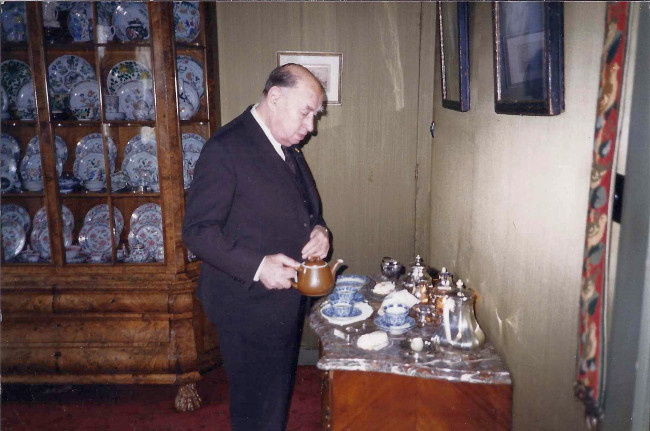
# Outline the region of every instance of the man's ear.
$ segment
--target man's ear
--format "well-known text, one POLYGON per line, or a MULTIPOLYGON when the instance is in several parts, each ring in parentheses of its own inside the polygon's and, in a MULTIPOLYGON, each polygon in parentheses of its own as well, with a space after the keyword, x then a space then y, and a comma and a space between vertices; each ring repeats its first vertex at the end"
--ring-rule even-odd
POLYGON ((267 93, 267 97, 268 103, 270 108, 274 110, 276 108, 277 104, 283 95, 282 91, 279 87, 275 86, 274 86, 269 89, 267 93))

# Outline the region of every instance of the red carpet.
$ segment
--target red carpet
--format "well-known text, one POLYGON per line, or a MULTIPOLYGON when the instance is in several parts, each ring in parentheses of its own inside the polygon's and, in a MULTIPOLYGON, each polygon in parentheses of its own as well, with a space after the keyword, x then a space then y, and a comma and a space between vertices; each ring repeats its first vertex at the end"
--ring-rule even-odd
MULTIPOLYGON (((227 383, 223 369, 218 368, 202 376, 203 380, 196 385, 203 402, 202 408, 194 412, 182 413, 176 411, 173 404, 176 391, 174 387, 161 385, 77 385, 73 386, 29 385, 2 385, 1 427, 2 431, 35 430, 86 430, 90 431, 105 430, 229 430, 227 383)), ((314 366, 299 366, 289 419, 288 431, 314 431, 320 429, 320 371, 314 366)))

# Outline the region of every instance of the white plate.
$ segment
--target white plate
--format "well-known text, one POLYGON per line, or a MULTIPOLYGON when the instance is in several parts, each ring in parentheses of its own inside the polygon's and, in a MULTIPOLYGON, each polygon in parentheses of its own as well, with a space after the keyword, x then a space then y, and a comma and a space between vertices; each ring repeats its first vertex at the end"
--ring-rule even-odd
POLYGON ((137 208, 132 214, 130 220, 130 226, 131 230, 135 230, 141 225, 149 224, 158 226, 162 226, 162 217, 161 208, 158 204, 152 203, 147 203, 149 204, 144 204, 137 208))
POLYGON ((2 243, 4 254, 4 259, 8 260, 12 259, 18 255, 25 245, 26 239, 26 234, 24 229, 19 223, 3 220, 1 228, 0 227, 2 238, 2 243))
POLYGON ((186 81, 194 86, 199 96, 202 97, 204 93, 204 78, 202 65, 192 57, 184 55, 177 55, 176 59, 177 63, 177 79, 186 81))
POLYGON ((146 224, 140 226, 136 229, 131 230, 128 237, 129 246, 132 248, 137 244, 142 244, 152 257, 155 256, 156 251, 163 246, 163 235, 162 228, 156 225, 146 224))
POLYGON ((197 2, 191 2, 184 1, 180 2, 174 2, 173 11, 174 15, 175 37, 177 42, 189 43, 196 39, 196 38, 200 32, 201 25, 200 12, 197 2))
POLYGON ((10 222, 17 223, 21 226, 25 232, 29 231, 31 224, 30 217, 28 211, 23 207, 19 205, 10 203, 8 204, 2 204, 1 209, 1 222, 3 225, 10 222))
MULTIPOLYGON (((92 133, 85 136, 76 144, 75 155, 76 159, 82 157, 90 153, 104 153, 103 144, 103 138, 101 133, 92 133)), ((117 148, 112 138, 107 136, 106 141, 108 148, 109 157, 114 164, 117 155, 117 148)))
POLYGON ((145 40, 149 40, 149 25, 148 12, 146 3, 138 3, 120 2, 113 14, 113 23, 117 37, 123 42, 145 40))
POLYGON ((96 78, 94 70, 88 61, 81 57, 74 55, 64 55, 55 59, 48 67, 48 81, 50 94, 68 94, 73 86, 79 82, 96 78))
MULTIPOLYGON (((99 204, 90 209, 86 214, 84 221, 85 225, 89 224, 93 224, 100 223, 108 224, 109 216, 108 206, 105 204, 99 204)), ((114 224, 116 231, 116 238, 120 236, 123 229, 124 223, 124 218, 121 212, 118 207, 113 207, 114 224)))
POLYGON ((126 60, 117 63, 111 68, 107 76, 107 83, 106 83, 108 94, 112 95, 116 95, 121 85, 127 82, 134 81, 151 80, 152 76, 151 72, 145 65, 133 60, 126 60))
POLYGON ((15 104, 18 109, 17 114, 19 119, 35 119, 35 102, 33 84, 32 80, 30 80, 22 86, 17 96, 15 104))
POLYGON ((83 252, 89 255, 93 253, 98 253, 107 254, 111 253, 111 233, 110 226, 105 222, 98 222, 91 224, 86 224, 79 230, 79 244, 83 252))
POLYGON ((200 154, 191 152, 189 153, 183 153, 183 171, 184 187, 185 189, 189 188, 193 180, 194 172, 196 163, 199 158, 200 154))
POLYGON ((186 133, 182 135, 182 149, 184 153, 200 153, 203 147, 206 142, 205 138, 197 134, 191 133, 186 133))
MULTIPOLYGON (((88 153, 86 155, 76 158, 73 167, 73 175, 81 181, 102 181, 106 179, 105 164, 104 153, 88 153)), ((114 166, 111 165, 111 174, 114 170, 114 166)))
POLYGON ((124 159, 121 170, 125 171, 129 177, 129 181, 131 185, 136 186, 140 185, 141 181, 147 181, 149 184, 158 182, 158 167, 157 156, 146 152, 140 152, 138 153, 132 153, 129 157, 124 159))
POLYGON ((13 157, 16 162, 18 162, 20 155, 20 145, 16 138, 3 132, 0 136, 0 153, 10 155, 13 157))
POLYGON ((126 120, 153 120, 155 115, 153 89, 152 81, 148 79, 141 80, 133 80, 122 83, 116 90, 116 94, 119 99, 119 112, 124 113, 126 120))
POLYGON ((97 81, 93 79, 78 82, 71 87, 70 92, 69 106, 71 111, 75 117, 80 120, 95 120, 99 119, 100 108, 99 107, 99 86, 97 81))
POLYGON ((141 152, 146 152, 153 155, 157 155, 157 145, 155 135, 151 133, 143 133, 135 136, 128 141, 124 151, 124 159, 128 158, 130 155, 141 152))
MULTIPOLYGON (((63 221, 65 229, 72 231, 74 227, 74 217, 72 213, 68 207, 62 204, 61 210, 61 214, 63 221)), ((46 207, 41 207, 34 216, 33 221, 33 229, 42 229, 43 225, 47 225, 47 220, 46 207)))
POLYGON ((196 113, 200 106, 199 96, 193 84, 181 79, 179 80, 178 93, 179 113, 181 120, 190 120, 196 113))

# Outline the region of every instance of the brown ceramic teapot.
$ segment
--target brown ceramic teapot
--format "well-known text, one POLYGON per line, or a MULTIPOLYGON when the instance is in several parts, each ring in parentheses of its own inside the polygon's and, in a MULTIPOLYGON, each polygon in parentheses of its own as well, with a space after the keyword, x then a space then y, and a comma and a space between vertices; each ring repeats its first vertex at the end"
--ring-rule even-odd
POLYGON ((331 267, 324 261, 316 257, 310 257, 307 261, 302 263, 300 267, 297 271, 297 283, 292 280, 291 285, 300 291, 304 296, 322 296, 328 294, 333 287, 335 283, 336 272, 344 260, 339 259, 331 267))

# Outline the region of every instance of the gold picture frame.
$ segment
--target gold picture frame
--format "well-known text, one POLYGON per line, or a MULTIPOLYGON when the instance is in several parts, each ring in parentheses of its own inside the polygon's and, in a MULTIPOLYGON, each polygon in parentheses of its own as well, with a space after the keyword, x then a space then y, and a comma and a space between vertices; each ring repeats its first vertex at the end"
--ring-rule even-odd
POLYGON ((342 53, 324 52, 277 51, 277 65, 280 66, 284 64, 291 63, 299 64, 310 70, 321 82, 325 91, 325 103, 328 105, 341 105, 341 99, 342 53))

